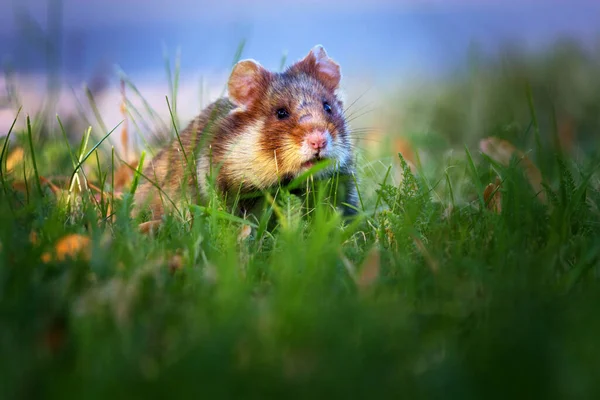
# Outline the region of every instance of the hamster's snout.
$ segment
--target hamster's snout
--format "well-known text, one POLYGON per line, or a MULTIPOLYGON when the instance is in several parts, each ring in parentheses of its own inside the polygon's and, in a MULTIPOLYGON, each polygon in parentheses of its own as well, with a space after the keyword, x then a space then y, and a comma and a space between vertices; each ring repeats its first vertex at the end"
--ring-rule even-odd
POLYGON ((300 151, 302 163, 300 168, 307 168, 312 166, 316 160, 328 158, 332 155, 332 137, 329 131, 325 129, 314 129, 307 134, 304 138, 300 151))
POLYGON ((327 144, 327 137, 329 133, 326 131, 322 131, 316 130, 307 135, 306 140, 309 146, 314 150, 319 151, 325 148, 327 144))

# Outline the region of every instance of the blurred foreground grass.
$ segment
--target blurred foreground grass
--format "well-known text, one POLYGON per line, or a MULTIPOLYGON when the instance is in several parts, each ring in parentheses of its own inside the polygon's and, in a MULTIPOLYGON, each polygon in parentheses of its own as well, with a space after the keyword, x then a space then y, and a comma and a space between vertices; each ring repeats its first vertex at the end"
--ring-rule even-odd
MULTIPOLYGON (((92 152, 94 141, 67 144, 75 132, 64 132, 56 125, 43 136, 35 118, 30 129, 13 131, 10 145, 3 150, 0 207, 0 392, 4 398, 127 398, 183 396, 263 398, 267 397, 538 398, 598 398, 599 348, 600 200, 597 147, 598 120, 573 117, 575 127, 587 140, 573 140, 568 149, 560 142, 547 113, 534 105, 539 98, 529 77, 552 85, 557 76, 523 75, 518 114, 499 112, 514 106, 501 83, 480 102, 497 104, 490 110, 494 122, 481 118, 477 133, 457 139, 457 127, 438 115, 454 110, 469 113, 473 104, 454 99, 427 103, 436 114, 434 128, 421 134, 450 138, 442 150, 413 142, 415 176, 401 157, 395 175, 385 162, 360 158, 362 213, 357 221, 344 223, 325 198, 318 198, 314 209, 282 190, 267 214, 273 213, 278 226, 267 230, 264 217, 242 221, 230 217, 215 198, 206 208, 193 208, 195 223, 172 217, 153 235, 143 233, 129 217, 132 168, 125 167, 127 179, 118 184, 123 165, 105 145, 92 152), (520 141, 489 126, 527 127, 520 141), (512 144, 494 138, 477 148, 482 138, 494 135, 532 153, 519 153, 512 144), (82 168, 74 168, 89 154, 82 168), (78 177, 69 191, 70 178, 78 177)), ((462 92, 456 81, 437 89, 462 92)), ((599 90, 585 104, 600 106, 599 90)), ((505 79, 497 70, 488 80, 505 79)))

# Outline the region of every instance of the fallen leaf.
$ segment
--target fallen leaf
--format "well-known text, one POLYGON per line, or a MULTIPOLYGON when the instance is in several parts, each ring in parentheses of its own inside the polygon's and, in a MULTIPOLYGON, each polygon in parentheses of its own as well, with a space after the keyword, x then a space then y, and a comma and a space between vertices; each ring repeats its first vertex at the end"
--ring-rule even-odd
POLYGON ((84 259, 89 260, 90 256, 90 241, 89 237, 77 234, 72 234, 62 237, 55 246, 56 260, 63 261, 68 258, 75 258, 80 255, 84 257, 84 259))
POLYGON ((488 209, 498 214, 502 213, 501 212, 502 195, 499 189, 501 182, 499 178, 496 178, 496 182, 488 184, 485 189, 483 194, 486 205, 488 209))
POLYGON ((176 254, 170 258, 168 262, 168 267, 170 272, 173 273, 182 268, 183 264, 183 257, 180 255, 176 254))
POLYGON ((530 184, 536 193, 539 200, 545 204, 547 201, 542 183, 543 179, 540 171, 526 155, 509 142, 495 137, 488 137, 480 141, 480 150, 494 160, 499 163, 505 166, 508 166, 513 155, 521 160, 520 161, 519 165, 523 168, 530 184))
POLYGON ((114 184, 114 189, 121 189, 129 185, 133 180, 134 175, 134 171, 137 167, 139 161, 135 161, 128 164, 124 163, 115 171, 114 184))
POLYGON ((15 147, 11 153, 8 156, 6 160, 6 168, 7 172, 11 172, 14 168, 16 166, 21 163, 24 157, 24 150, 20 147, 15 147))
MULTIPOLYGON (((46 178, 42 176, 40 176, 40 182, 41 184, 49 187, 52 192, 56 195, 60 194, 64 191, 61 189, 46 178)), ((27 191, 27 187, 24 181, 16 181, 12 183, 12 188, 16 191, 24 193, 28 192, 27 191)), ((30 189, 31 191, 31 186, 30 189)))
POLYGON ((99 194, 103 194, 104 192, 103 190, 92 183, 88 181, 87 182, 87 186, 94 191, 99 194))
POLYGON ((31 243, 35 245, 38 244, 38 235, 35 231, 31 231, 29 237, 30 244, 31 243))
POLYGON ((13 190, 23 193, 26 193, 28 190, 27 186, 24 181, 17 181, 13 182, 11 186, 12 186, 13 190))
POLYGON ((559 144, 562 150, 568 153, 571 153, 576 144, 577 137, 577 133, 575 129, 575 124, 573 118, 568 115, 564 115, 560 120, 558 127, 558 134, 559 144))
POLYGON ((251 226, 247 225, 242 225, 242 226, 238 235, 237 239, 238 243, 240 243, 249 237, 252 231, 252 230, 251 226))
POLYGON ((120 111, 122 116, 123 122, 121 133, 121 143, 126 160, 129 159, 129 152, 128 117, 127 109, 126 88, 125 81, 122 79, 120 83, 121 94, 121 98, 120 111))
POLYGON ((62 189, 61 189, 46 178, 42 176, 39 177, 41 183, 47 185, 55 195, 62 193, 62 189))
POLYGON ((139 232, 143 234, 153 235, 158 229, 160 226, 162 222, 162 220, 152 220, 139 224, 138 226, 139 232))

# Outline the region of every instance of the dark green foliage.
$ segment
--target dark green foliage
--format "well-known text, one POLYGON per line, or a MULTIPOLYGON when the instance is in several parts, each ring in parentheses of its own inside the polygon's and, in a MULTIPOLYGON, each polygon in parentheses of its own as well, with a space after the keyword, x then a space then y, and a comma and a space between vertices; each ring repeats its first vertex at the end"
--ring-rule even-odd
MULTIPOLYGON (((226 201, 215 196, 206 204, 189 206, 189 216, 169 215, 154 235, 140 234, 138 222, 129 218, 135 182, 117 197, 110 186, 114 159, 89 150, 86 134, 76 155, 64 145, 65 131, 46 136, 44 144, 28 140, 28 131, 13 132, 16 145, 31 146, 37 157, 36 173, 29 157, 9 174, 3 164, 0 200, 0 390, 3 398, 157 398, 176 397, 229 398, 597 398, 600 394, 597 376, 600 366, 599 334, 600 216, 599 159, 591 152, 575 160, 543 139, 531 157, 536 164, 538 155, 548 162, 544 170, 546 205, 537 197, 518 158, 504 167, 469 146, 449 157, 430 157, 424 170, 415 175, 400 156, 401 182, 393 183, 391 167, 380 173, 359 165, 362 212, 353 220, 345 220, 335 209, 339 177, 320 183, 307 176, 266 195, 255 216, 232 215, 226 201), (37 196, 35 176, 76 176, 101 183, 105 193, 97 199, 85 190, 68 198, 42 187, 44 196, 37 196), (90 238, 90 256, 61 259, 53 256, 58 241, 71 233, 90 238), (498 176, 502 212, 489 211, 482 190, 498 176), (299 187, 309 188, 307 197, 296 194, 299 187), (25 191, 12 188, 27 178, 25 191)), ((527 131, 501 100, 494 105, 503 111, 497 117, 513 135, 527 131)), ((448 143, 456 139, 460 119, 453 118, 459 100, 437 111, 449 114, 448 143)), ((546 113, 537 113, 539 133, 546 138, 546 113)), ((519 115, 532 116, 524 90, 519 115)), ((489 126, 481 134, 495 134, 489 126)), ((176 78, 170 87, 175 98, 176 78)), ((109 138, 104 131, 97 141, 109 138)))
MULTIPOLYGON (((85 197, 77 212, 52 199, 35 197, 21 205, 12 192, 0 202, 0 336, 2 391, 9 398, 36 397, 76 398, 193 396, 262 398, 266 396, 433 397, 566 397, 597 394, 598 386, 593 377, 600 355, 596 342, 597 280, 600 252, 597 186, 591 185, 595 171, 592 163, 575 176, 565 160, 556 159, 561 178, 547 190, 551 203, 546 207, 536 199, 517 163, 502 170, 502 214, 479 209, 478 202, 459 203, 453 208, 434 199, 431 183, 414 176, 402 159, 403 181, 397 186, 383 183, 375 194, 385 207, 355 223, 342 220, 329 204, 327 186, 316 191, 312 207, 306 208, 305 200, 282 190, 264 210, 275 215, 277 225, 265 231, 260 214, 249 238, 238 240, 242 225, 236 217, 193 207, 194 225, 169 217, 154 237, 139 234, 134 222, 128 218, 132 195, 126 193, 114 206, 116 219, 108 225, 97 218, 97 205, 85 197), (41 257, 69 232, 90 236, 92 258, 44 262, 41 257), (373 261, 365 255, 375 245, 380 251, 379 278, 367 289, 356 276, 373 261), (29 242, 30 231, 39 233, 36 244, 29 242), (354 276, 346 267, 349 262, 357 270, 354 276)), ((486 159, 475 158, 477 171, 485 169, 486 159)))

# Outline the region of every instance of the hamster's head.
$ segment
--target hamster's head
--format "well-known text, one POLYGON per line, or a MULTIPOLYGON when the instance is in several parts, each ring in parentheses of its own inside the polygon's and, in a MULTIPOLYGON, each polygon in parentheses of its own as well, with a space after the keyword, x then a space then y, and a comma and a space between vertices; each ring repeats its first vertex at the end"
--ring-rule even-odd
POLYGON ((342 102, 336 94, 341 79, 340 66, 329 57, 322 46, 315 46, 306 57, 292 65, 281 73, 268 71, 255 61, 251 60, 240 61, 234 68, 228 83, 229 99, 237 107, 233 112, 244 126, 252 126, 241 135, 252 135, 252 139, 239 141, 247 147, 240 151, 254 162, 246 168, 261 168, 256 172, 260 178, 260 186, 267 186, 273 182, 273 172, 279 177, 294 177, 305 171, 321 160, 329 160, 331 164, 324 174, 336 167, 343 168, 351 162, 352 148, 346 124, 342 102))

